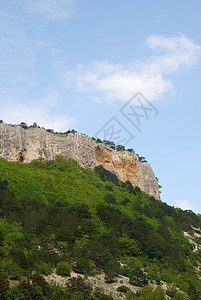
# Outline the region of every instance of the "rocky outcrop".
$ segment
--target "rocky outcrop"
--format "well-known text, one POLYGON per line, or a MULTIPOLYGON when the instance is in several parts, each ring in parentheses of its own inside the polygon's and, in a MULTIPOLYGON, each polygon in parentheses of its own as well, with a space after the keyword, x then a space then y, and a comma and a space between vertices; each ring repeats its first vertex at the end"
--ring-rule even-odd
POLYGON ((60 134, 55 134, 47 132, 45 129, 37 128, 33 128, 25 129, 18 125, 12 125, 1 123, 0 126, 0 156, 11 161, 28 163, 37 158, 42 157, 48 160, 55 159, 56 155, 61 155, 67 158, 71 158, 76 160, 83 166, 88 166, 93 169, 96 166, 101 165, 108 170, 116 174, 120 180, 124 181, 129 180, 134 186, 138 186, 148 194, 154 196, 156 199, 160 199, 158 184, 151 166, 145 162, 140 162, 137 155, 126 151, 117 151, 110 148, 104 144, 98 143, 86 135, 78 133, 60 134))

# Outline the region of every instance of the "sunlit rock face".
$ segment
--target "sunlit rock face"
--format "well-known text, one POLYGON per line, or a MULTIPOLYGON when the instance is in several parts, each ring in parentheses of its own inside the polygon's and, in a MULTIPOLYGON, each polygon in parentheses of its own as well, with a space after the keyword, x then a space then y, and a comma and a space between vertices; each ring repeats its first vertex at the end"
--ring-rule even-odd
POLYGON ((66 135, 50 133, 44 129, 38 128, 33 128, 25 129, 18 125, 12 125, 1 123, 0 126, 0 156, 10 161, 18 161, 24 163, 28 163, 35 159, 42 157, 47 160, 53 160, 57 155, 61 155, 67 158, 71 158, 77 160, 81 166, 88 166, 93 169, 95 166, 102 165, 106 169, 117 175, 120 180, 124 181, 129 180, 134 186, 138 186, 143 191, 150 195, 154 196, 156 199, 160 199, 158 183, 151 167, 147 162, 140 162, 137 155, 126 151, 117 151, 110 148, 104 144, 98 143, 86 135, 78 133, 70 133, 66 135))

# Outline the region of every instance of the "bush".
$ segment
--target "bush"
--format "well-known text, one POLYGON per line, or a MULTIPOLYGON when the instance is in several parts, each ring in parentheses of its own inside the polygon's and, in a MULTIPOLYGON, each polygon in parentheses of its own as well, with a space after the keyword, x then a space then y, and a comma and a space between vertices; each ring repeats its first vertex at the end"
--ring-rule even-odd
POLYGON ((141 190, 137 185, 134 189, 136 193, 140 193, 141 191, 141 190))
POLYGON ((105 273, 105 282, 108 283, 112 283, 116 281, 115 278, 115 276, 118 276, 120 268, 120 266, 119 262, 116 261, 115 258, 112 258, 106 265, 104 269, 105 273))
POLYGON ((47 275, 51 273, 52 271, 52 267, 47 264, 48 263, 43 262, 39 263, 38 265, 36 265, 35 269, 40 273, 44 275, 47 275))
POLYGON ((9 286, 9 281, 6 279, 0 274, 0 299, 4 299, 4 295, 7 290, 8 290, 9 286))
POLYGON ((126 205, 131 201, 127 198, 123 198, 125 199, 121 201, 120 204, 122 205, 126 205))
POLYGON ((146 286, 148 283, 148 281, 147 281, 145 273, 140 269, 136 267, 131 270, 130 271, 129 280, 130 284, 137 286, 142 287, 146 286))
POLYGON ((90 260, 84 257, 80 257, 76 259, 76 264, 74 268, 73 268, 75 271, 76 272, 84 274, 85 273, 89 273, 89 274, 93 273, 94 268, 96 267, 94 263, 90 260))
POLYGON ((43 277, 43 276, 37 273, 36 272, 33 276, 32 281, 33 286, 35 286, 36 288, 36 286, 40 287, 44 295, 48 295, 49 294, 51 290, 48 284, 43 277))
POLYGON ((16 287, 14 287, 16 286, 12 287, 8 290, 6 291, 5 295, 5 299, 8 300, 12 300, 23 299, 23 295, 21 291, 16 287))
POLYGON ((94 171, 99 174, 100 178, 104 181, 109 181, 113 182, 116 186, 119 186, 119 180, 117 176, 111 172, 107 170, 101 165, 94 167, 94 171))
POLYGON ((109 193, 104 196, 104 200, 109 204, 116 204, 116 198, 111 194, 109 193))
POLYGON ((27 300, 31 299, 35 299, 36 296, 36 292, 33 286, 33 284, 32 286, 29 280, 27 280, 23 279, 19 284, 18 287, 23 294, 24 295, 24 299, 28 299, 27 300))
POLYGON ((166 292, 166 296, 167 295, 170 297, 174 297, 176 293, 176 289, 173 287, 169 287, 166 292))
POLYGON ((74 277, 72 278, 68 281, 67 286, 67 290, 73 293, 79 292, 83 294, 86 298, 78 298, 81 299, 88 299, 88 298, 92 293, 92 288, 91 284, 87 282, 80 276, 76 277, 78 278, 74 277))
POLYGON ((68 262, 59 262, 56 268, 56 272, 58 276, 59 275, 64 276, 62 277, 69 276, 70 278, 71 274, 71 267, 68 262))
POLYGON ((113 190, 112 186, 108 185, 106 185, 105 188, 105 190, 112 191, 113 191, 113 190))

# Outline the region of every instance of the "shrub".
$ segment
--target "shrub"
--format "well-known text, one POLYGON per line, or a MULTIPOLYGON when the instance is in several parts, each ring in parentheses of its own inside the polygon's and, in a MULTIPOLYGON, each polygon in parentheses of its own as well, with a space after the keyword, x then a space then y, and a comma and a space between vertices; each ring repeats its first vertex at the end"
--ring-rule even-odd
POLYGON ((106 265, 104 269, 105 273, 105 282, 108 283, 112 283, 116 281, 115 278, 115 276, 118 276, 120 268, 120 264, 114 259, 116 258, 111 258, 111 259, 106 265))
POLYGON ((166 292, 166 294, 170 297, 174 297, 176 293, 176 289, 173 287, 169 287, 166 292))
POLYGON ((19 284, 18 287, 23 294, 24 295, 24 299, 35 299, 36 295, 36 292, 33 286, 34 285, 31 285, 29 280, 27 280, 23 279, 19 284))
POLYGON ((112 186, 108 185, 106 185, 105 188, 105 190, 112 191, 113 191, 113 190, 112 186))
POLYGON ((13 286, 14 287, 8 288, 10 289, 6 291, 5 295, 5 299, 8 300, 14 300, 23 299, 23 295, 22 293, 17 287, 13 286))
POLYGON ((116 186, 119 186, 119 180, 117 176, 111 172, 107 170, 101 165, 94 167, 94 172, 98 173, 100 177, 103 181, 107 181, 106 180, 113 182, 116 186))
POLYGON ((0 299, 4 299, 4 298, 3 296, 8 289, 9 287, 9 281, 6 279, 0 274, 0 299), (2 298, 1 296, 2 294, 2 298))
POLYGON ((84 274, 85 273, 92 273, 95 267, 96 267, 94 263, 90 260, 86 259, 88 258, 82 257, 78 257, 76 260, 76 264, 74 268, 74 269, 76 272, 84 274))
POLYGON ((39 263, 38 265, 36 265, 35 269, 40 273, 44 275, 47 275, 51 273, 52 271, 52 267, 47 264, 48 263, 43 262, 39 263))
POLYGON ((141 190, 137 185, 134 189, 136 193, 140 193, 141 191, 141 190))
POLYGON ((51 290, 48 284, 43 277, 43 276, 37 273, 36 272, 33 276, 32 281, 33 286, 35 286, 36 288, 36 286, 40 287, 44 295, 47 295, 51 290))
POLYGON ((109 204, 116 204, 116 198, 111 194, 109 193, 104 196, 104 200, 109 204))
POLYGON ((71 267, 68 262, 59 262, 56 268, 56 273, 59 275, 63 276, 63 277, 67 276, 71 276, 71 267))
POLYGON ((147 281, 145 273, 140 269, 136 267, 131 270, 130 269, 129 282, 132 284, 136 286, 143 287, 147 285, 148 283, 148 281, 147 281))
POLYGON ((131 201, 127 198, 123 198, 125 199, 121 201, 120 204, 122 205, 126 205, 131 201))
MULTIPOLYGON (((71 292, 72 293, 80 292, 81 293, 86 297, 87 300, 89 296, 90 296, 92 292, 92 288, 91 284, 87 282, 80 276, 76 277, 78 278, 74 277, 72 278, 68 281, 67 286, 67 290, 71 292)), ((80 299, 85 299, 84 297, 80 299)))

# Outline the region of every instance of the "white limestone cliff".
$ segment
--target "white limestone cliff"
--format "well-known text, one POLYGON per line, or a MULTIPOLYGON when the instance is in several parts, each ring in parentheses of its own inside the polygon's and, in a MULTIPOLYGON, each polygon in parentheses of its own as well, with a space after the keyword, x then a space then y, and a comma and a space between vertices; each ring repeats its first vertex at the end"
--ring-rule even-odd
POLYGON ((143 191, 159 200, 160 198, 158 183, 151 167, 147 162, 140 162, 137 155, 126 151, 117 151, 110 148, 104 144, 96 142, 86 135, 78 133, 70 133, 66 135, 49 133, 45 129, 37 128, 31 128, 25 129, 18 125, 12 125, 0 123, 0 156, 10 161, 28 163, 35 159, 42 157, 48 160, 53 160, 57 155, 61 155, 67 158, 71 158, 77 160, 81 166, 88 166, 93 169, 96 166, 101 165, 108 170, 116 174, 120 180, 124 181, 129 180, 134 186, 138 186, 143 191))

